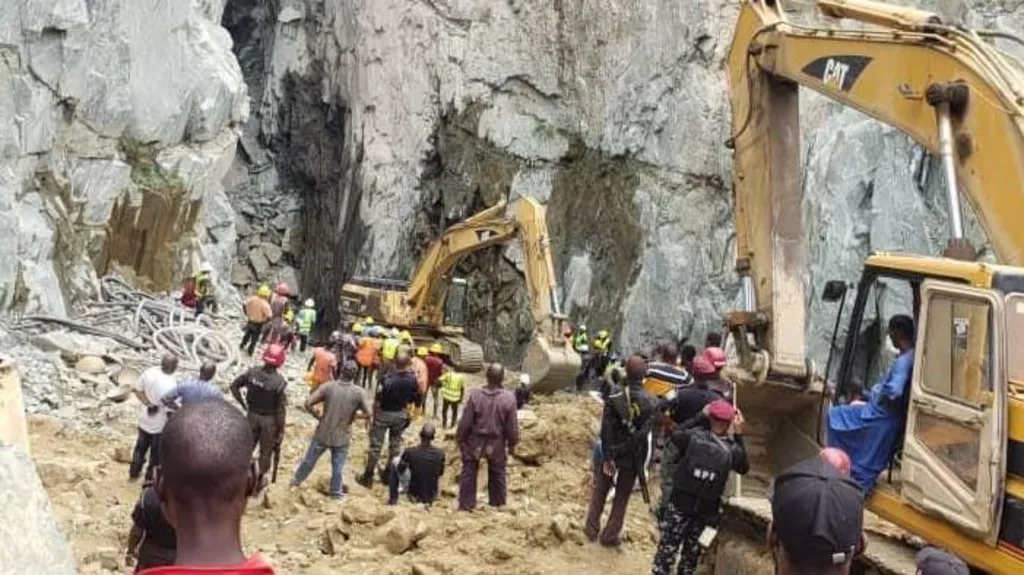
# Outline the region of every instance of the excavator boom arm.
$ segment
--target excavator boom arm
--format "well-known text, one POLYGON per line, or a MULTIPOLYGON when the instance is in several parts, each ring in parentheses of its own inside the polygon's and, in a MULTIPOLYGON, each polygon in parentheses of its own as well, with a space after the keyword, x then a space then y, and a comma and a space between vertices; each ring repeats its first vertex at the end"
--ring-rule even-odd
POLYGON ((408 288, 411 318, 425 318, 432 323, 440 323, 443 317, 443 309, 449 275, 458 262, 470 254, 491 246, 503 244, 519 236, 523 246, 524 272, 534 319, 538 324, 548 319, 557 303, 557 284, 555 280, 545 217, 545 208, 531 198, 518 198, 506 213, 508 206, 502 202, 448 228, 442 236, 428 246, 413 275, 408 288))
MULTIPOLYGON (((811 27, 789 22, 779 0, 744 1, 736 26, 728 66, 733 120, 734 176, 737 234, 737 267, 741 274, 749 274, 755 297, 750 314, 761 314, 765 346, 772 354, 772 368, 798 377, 805 362, 803 281, 807 267, 801 201, 798 87, 807 87, 901 130, 934 155, 951 154, 959 190, 977 214, 1001 263, 1024 265, 1024 228, 1018 224, 1019 214, 1024 213, 1024 131, 1021 69, 1007 56, 985 42, 976 33, 946 26, 933 13, 865 1, 822 0, 818 5, 825 15, 858 19, 878 26, 855 30, 811 27), (945 135, 938 117, 941 108, 949 120, 945 135), (770 319, 786 317, 785 325, 770 319)), ((953 216, 955 233, 960 215, 953 216)))

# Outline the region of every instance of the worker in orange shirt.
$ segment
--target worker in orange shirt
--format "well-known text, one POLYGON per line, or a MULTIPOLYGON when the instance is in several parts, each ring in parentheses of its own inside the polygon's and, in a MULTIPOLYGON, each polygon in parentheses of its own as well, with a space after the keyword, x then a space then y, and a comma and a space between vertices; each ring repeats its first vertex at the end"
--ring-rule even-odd
POLYGON ((375 330, 366 330, 363 336, 358 339, 357 343, 356 358, 356 362, 359 367, 359 371, 356 380, 361 387, 369 389, 372 385, 380 363, 380 356, 381 340, 374 336, 375 330))

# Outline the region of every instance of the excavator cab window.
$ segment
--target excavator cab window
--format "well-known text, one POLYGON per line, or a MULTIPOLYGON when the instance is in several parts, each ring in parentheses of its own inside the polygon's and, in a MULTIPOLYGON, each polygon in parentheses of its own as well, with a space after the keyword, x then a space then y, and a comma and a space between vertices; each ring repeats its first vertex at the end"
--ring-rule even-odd
POLYGON ((467 306, 468 304, 468 282, 462 278, 453 278, 450 283, 445 300, 444 317, 444 325, 449 326, 460 327, 465 324, 468 314, 467 306))
POLYGON ((866 270, 857 287, 856 298, 853 311, 845 333, 840 332, 833 343, 835 350, 842 344, 843 354, 837 376, 837 396, 841 397, 854 390, 868 390, 885 372, 897 354, 888 339, 888 322, 893 316, 901 314, 916 316, 916 303, 919 299, 919 280, 898 275, 888 275, 872 270, 866 270), (844 336, 847 341, 839 342, 844 336))

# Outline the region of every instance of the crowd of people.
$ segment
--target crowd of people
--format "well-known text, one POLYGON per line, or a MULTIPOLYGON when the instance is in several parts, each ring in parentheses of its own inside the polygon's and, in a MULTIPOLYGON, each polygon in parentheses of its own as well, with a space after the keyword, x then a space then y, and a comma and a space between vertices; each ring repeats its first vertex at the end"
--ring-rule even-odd
MULTIPOLYGON (((146 575, 176 573, 273 573, 262 557, 243 555, 239 530, 247 500, 275 480, 285 431, 288 382, 281 370, 291 349, 305 352, 316 317, 312 304, 298 311, 299 324, 289 317, 290 303, 286 285, 272 291, 266 285, 244 303, 247 321, 240 346, 251 355, 262 344, 261 362, 234 378, 228 390, 242 410, 230 405, 215 382, 216 366, 204 365, 197 376, 177 382, 177 360, 170 355, 141 375, 136 394, 141 403, 137 438, 128 478, 145 478, 128 539, 128 560, 146 575)), ((517 411, 529 401, 529 378, 523 375, 515 391, 504 389, 505 369, 500 363, 487 366, 485 387, 467 390, 463 376, 452 367, 441 345, 416 346, 410 332, 375 325, 369 317, 332 333, 325 345, 313 348, 307 364, 305 409, 318 423, 288 484, 299 487, 309 476, 324 453, 332 455, 328 496, 342 500, 347 494, 342 479, 356 421, 363 420, 368 431, 368 455, 355 482, 371 490, 377 480, 387 487, 386 503, 396 505, 403 499, 427 506, 435 504, 447 462, 445 451, 435 444, 438 427, 452 428, 461 459, 457 509, 468 511, 476 508, 478 469, 486 460, 488 505, 505 506, 508 492, 507 463, 519 439, 517 411), (421 424, 418 444, 406 448, 404 435, 413 421, 425 415, 428 398, 432 403, 432 420, 421 424)), ((611 352, 611 341, 604 329, 592 338, 583 325, 565 335, 586 356, 581 374, 584 382, 598 381, 604 406, 592 469, 592 491, 583 530, 586 537, 607 547, 621 544, 627 506, 637 487, 653 513, 660 535, 651 568, 652 574, 692 574, 715 535, 731 475, 749 471, 742 414, 735 404, 734 388, 721 373, 727 362, 720 334, 709 334, 702 351, 691 345, 664 344, 650 357, 638 353, 620 361, 611 352), (646 475, 659 462, 661 497, 651 503, 646 475), (601 525, 607 500, 612 508, 601 525)), ((906 367, 898 361, 869 400, 834 408, 829 420, 832 447, 776 476, 770 488, 773 518, 767 540, 778 573, 847 573, 865 545, 862 530, 866 479, 877 465, 877 455, 863 454, 863 434, 878 436, 877 428, 888 424, 886 406, 902 393, 906 367)), ((967 573, 963 562, 936 549, 925 549, 918 558, 922 574, 967 573)), ((889 326, 893 341, 904 355, 913 348, 913 329, 895 321, 889 326)))

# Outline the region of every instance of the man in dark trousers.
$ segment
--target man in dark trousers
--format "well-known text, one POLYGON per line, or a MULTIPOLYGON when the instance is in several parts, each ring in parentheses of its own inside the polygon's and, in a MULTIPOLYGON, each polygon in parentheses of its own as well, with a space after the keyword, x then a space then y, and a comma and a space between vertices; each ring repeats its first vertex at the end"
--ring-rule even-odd
POLYGON ((436 431, 433 423, 427 422, 420 429, 420 445, 405 450, 401 456, 390 467, 388 505, 395 505, 399 498, 400 485, 406 477, 408 497, 411 501, 429 506, 437 499, 439 488, 439 479, 444 473, 446 457, 444 451, 432 445, 436 431))
POLYGON ((252 434, 246 420, 238 410, 222 400, 211 400, 185 405, 170 420, 161 438, 162 464, 156 473, 155 490, 166 520, 176 531, 176 556, 174 566, 154 567, 139 572, 145 575, 273 575, 274 571, 258 554, 247 558, 242 549, 240 530, 248 499, 257 489, 257 473, 250 459, 254 444, 252 434))
MULTIPOLYGON (((383 379, 382 383, 378 386, 372 425, 369 440, 369 450, 364 472, 356 478, 357 483, 368 488, 372 487, 374 471, 376 470, 385 439, 388 439, 388 463, 398 456, 402 448, 402 434, 409 424, 408 407, 416 402, 418 393, 418 386, 415 374, 411 368, 411 359, 406 349, 396 353, 394 367, 383 379)), ((381 470, 382 481, 387 481, 386 471, 381 470)))
POLYGON ((621 544, 621 532, 629 498, 639 474, 644 472, 644 463, 647 455, 649 439, 657 414, 657 402, 643 390, 643 382, 646 372, 646 363, 643 357, 635 355, 627 360, 625 386, 612 385, 605 398, 600 435, 602 464, 595 471, 594 484, 584 531, 590 541, 599 540, 602 545, 615 546, 621 544), (601 531, 600 522, 608 493, 614 485, 615 493, 608 521, 601 531))
MULTIPOLYGON (((699 415, 706 406, 716 400, 725 398, 720 394, 708 387, 709 378, 703 376, 694 380, 692 384, 678 391, 667 403, 666 408, 669 414, 667 426, 667 436, 671 437, 679 426, 699 415)), ((667 507, 674 482, 675 472, 680 456, 675 442, 667 441, 662 452, 660 473, 661 477, 661 493, 657 513, 659 519, 667 507)), ((709 374, 713 373, 711 366, 703 357, 695 360, 695 370, 709 374)))
POLYGON ((507 496, 507 457, 519 440, 516 399, 513 393, 502 388, 505 371, 501 363, 491 363, 486 372, 487 386, 470 391, 462 417, 457 426, 456 439, 461 451, 462 467, 459 484, 459 510, 470 511, 476 507, 477 478, 480 461, 486 458, 488 470, 488 504, 493 507, 504 506, 507 496))
POLYGON ((700 417, 683 424, 672 437, 681 457, 675 471, 671 496, 658 524, 661 534, 652 568, 652 575, 670 575, 681 549, 677 574, 692 575, 695 571, 701 555, 700 537, 707 527, 717 525, 723 495, 730 472, 744 474, 750 469, 742 435, 743 421, 729 402, 719 399, 709 404, 701 415, 706 415, 708 426, 698 425, 700 417), (733 432, 730 437, 730 425, 733 432))
POLYGON ((796 464, 779 474, 774 480, 771 497, 772 521, 768 530, 768 543, 775 565, 775 573, 782 575, 849 575, 854 560, 864 549, 863 531, 864 497, 856 481, 842 474, 820 456, 815 456, 796 464))
POLYGON ((129 533, 125 561, 127 567, 134 563, 136 572, 149 568, 174 564, 176 553, 176 536, 174 528, 168 523, 162 512, 158 495, 153 487, 147 484, 143 489, 132 513, 132 526, 129 533))
POLYGON ((236 378, 231 385, 231 394, 247 412, 247 416, 253 436, 259 447, 259 470, 262 477, 271 469, 272 455, 277 446, 281 445, 285 431, 286 397, 287 382, 278 370, 285 362, 285 349, 279 344, 272 344, 267 347, 262 356, 263 366, 250 369, 236 378), (245 398, 241 392, 242 388, 246 390, 245 398))

